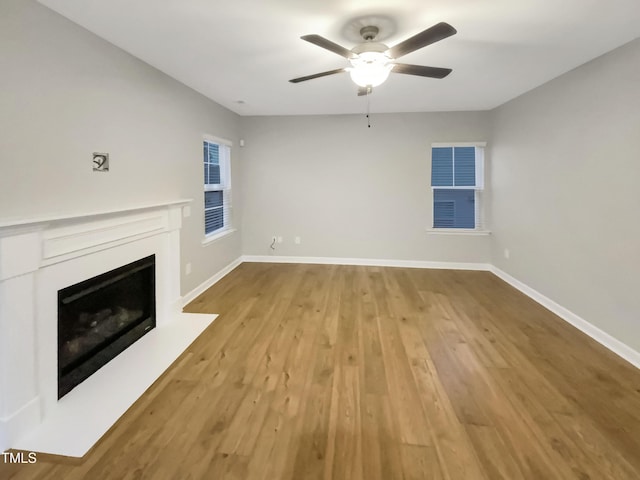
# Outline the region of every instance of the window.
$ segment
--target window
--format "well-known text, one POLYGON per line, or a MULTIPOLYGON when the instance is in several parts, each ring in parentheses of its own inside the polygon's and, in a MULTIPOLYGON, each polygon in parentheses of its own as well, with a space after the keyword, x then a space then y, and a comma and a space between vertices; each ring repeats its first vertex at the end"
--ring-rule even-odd
POLYGON ((231 196, 230 157, 231 143, 213 138, 206 138, 203 143, 204 149, 204 223, 206 236, 221 232, 231 227, 231 196))
POLYGON ((433 229, 454 229, 483 230, 481 196, 484 185, 484 144, 454 144, 450 145, 434 144, 432 148, 432 158, 431 181, 433 193, 433 229))

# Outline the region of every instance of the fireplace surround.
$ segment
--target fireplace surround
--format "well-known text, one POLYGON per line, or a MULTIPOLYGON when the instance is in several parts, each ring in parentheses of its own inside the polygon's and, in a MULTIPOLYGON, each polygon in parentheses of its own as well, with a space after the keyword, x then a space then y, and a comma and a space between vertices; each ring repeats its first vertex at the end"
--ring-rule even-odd
MULTIPOLYGON (((180 278, 180 231, 182 224, 182 209, 190 201, 181 200, 124 209, 55 217, 0 221, 0 451, 13 448, 79 457, 83 456, 93 445, 214 319, 216 315, 195 315, 181 313, 180 278), (72 286, 151 256, 155 258, 155 327, 59 399, 58 386, 58 311, 59 293, 72 286)), ((105 307, 87 314, 99 316, 88 320, 89 324, 109 315, 105 307)), ((125 308, 135 311, 142 307, 133 305, 125 308)), ((116 317, 123 312, 113 310, 116 317)))

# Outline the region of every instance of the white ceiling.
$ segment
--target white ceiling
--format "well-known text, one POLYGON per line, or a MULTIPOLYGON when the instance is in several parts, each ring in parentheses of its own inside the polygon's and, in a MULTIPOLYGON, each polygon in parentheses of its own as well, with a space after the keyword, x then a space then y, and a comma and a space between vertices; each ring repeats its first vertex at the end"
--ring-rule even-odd
POLYGON ((265 115, 362 113, 366 108, 366 97, 356 97, 356 87, 346 73, 291 85, 287 79, 347 66, 344 58, 299 39, 302 35, 316 33, 350 49, 357 43, 359 27, 372 22, 381 27, 382 41, 391 46, 441 21, 449 23, 459 31, 456 35, 403 57, 401 62, 452 68, 454 73, 441 80, 392 73, 386 83, 375 89, 370 99, 372 112, 462 111, 491 109, 569 70, 640 36, 640 0, 260 0, 39 0, 45 5, 217 102, 242 115, 265 115))

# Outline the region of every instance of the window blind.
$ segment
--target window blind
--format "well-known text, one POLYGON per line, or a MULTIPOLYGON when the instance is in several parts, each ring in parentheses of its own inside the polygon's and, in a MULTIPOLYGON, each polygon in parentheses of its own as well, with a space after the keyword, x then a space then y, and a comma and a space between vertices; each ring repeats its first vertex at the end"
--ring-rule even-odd
POLYGON ((220 184, 220 165, 219 161, 220 153, 220 145, 204 142, 204 150, 205 148, 204 157, 205 160, 204 165, 204 184, 220 184))
POLYGON ((432 187, 441 186, 453 186, 453 149, 451 148, 436 147, 432 149, 432 187))
POLYGON ((441 198, 442 199, 434 199, 434 228, 453 228, 455 224, 454 220, 455 216, 455 202, 451 201, 447 201, 441 198))
POLYGON ((454 147, 454 186, 476 186, 475 171, 475 147, 454 147))
POLYGON ((211 233, 225 226, 224 217, 224 210, 223 191, 205 191, 205 233, 211 233))
POLYGON ((432 155, 431 182, 433 192, 433 228, 443 228, 478 229, 482 228, 481 207, 481 199, 484 155, 482 146, 432 146, 432 155))

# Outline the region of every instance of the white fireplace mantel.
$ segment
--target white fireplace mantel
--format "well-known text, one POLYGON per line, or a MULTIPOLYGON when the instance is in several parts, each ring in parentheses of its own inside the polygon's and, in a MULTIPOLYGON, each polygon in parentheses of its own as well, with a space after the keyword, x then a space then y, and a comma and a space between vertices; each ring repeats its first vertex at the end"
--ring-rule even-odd
POLYGON ((112 425, 214 319, 216 315, 192 315, 181 313, 180 283, 180 234, 182 209, 190 200, 179 201, 83 214, 0 222, 0 451, 12 448, 80 457, 84 455, 112 425), (57 400, 57 291, 66 287, 147 256, 156 254, 156 328, 143 337, 61 399, 57 400))

